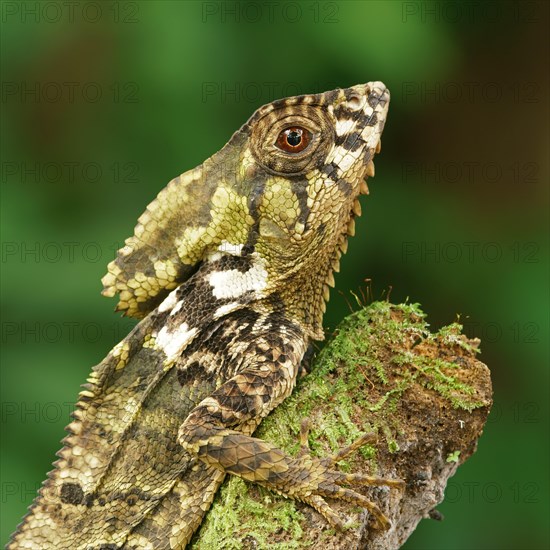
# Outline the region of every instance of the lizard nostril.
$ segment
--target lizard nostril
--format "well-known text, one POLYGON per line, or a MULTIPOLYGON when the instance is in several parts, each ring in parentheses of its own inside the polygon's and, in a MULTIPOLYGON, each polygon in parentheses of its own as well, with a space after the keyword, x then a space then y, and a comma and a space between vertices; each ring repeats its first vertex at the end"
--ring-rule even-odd
POLYGON ((361 109, 364 105, 366 100, 365 96, 362 96, 354 95, 352 96, 351 96, 347 103, 349 109, 353 111, 357 111, 361 109))

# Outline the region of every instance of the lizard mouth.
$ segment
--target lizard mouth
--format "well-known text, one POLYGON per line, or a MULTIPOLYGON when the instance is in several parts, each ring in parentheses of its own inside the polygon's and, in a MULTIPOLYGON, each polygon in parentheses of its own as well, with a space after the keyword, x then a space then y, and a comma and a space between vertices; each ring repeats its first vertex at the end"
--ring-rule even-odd
MULTIPOLYGON (((369 195, 369 189, 367 183, 368 177, 375 177, 375 167, 372 158, 365 166, 364 170, 360 184, 360 194, 365 195, 369 195)), ((376 143, 374 154, 378 154, 381 150, 381 140, 380 138, 377 144, 376 143)))

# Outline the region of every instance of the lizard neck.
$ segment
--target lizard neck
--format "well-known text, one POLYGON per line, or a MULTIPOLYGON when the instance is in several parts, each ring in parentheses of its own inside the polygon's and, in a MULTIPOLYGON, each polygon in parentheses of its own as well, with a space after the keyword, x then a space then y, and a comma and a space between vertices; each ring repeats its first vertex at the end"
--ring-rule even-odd
POLYGON ((342 234, 336 241, 336 245, 332 247, 323 247, 296 262, 295 266, 277 277, 275 283, 270 289, 269 300, 269 308, 282 310, 288 318, 292 319, 301 326, 312 340, 324 340, 323 319, 329 295, 330 287, 334 286, 334 271, 338 272, 341 255, 347 249, 347 234, 342 234))

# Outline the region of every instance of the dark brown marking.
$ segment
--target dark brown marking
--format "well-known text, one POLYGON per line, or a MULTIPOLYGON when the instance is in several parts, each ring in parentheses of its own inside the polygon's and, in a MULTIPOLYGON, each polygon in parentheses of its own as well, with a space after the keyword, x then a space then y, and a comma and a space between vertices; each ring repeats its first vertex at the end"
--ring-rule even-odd
POLYGON ((228 255, 221 258, 216 266, 216 270, 223 271, 236 270, 242 273, 245 273, 251 269, 253 265, 253 259, 248 256, 240 256, 228 255))
POLYGON ((84 497, 84 493, 82 488, 79 484, 67 482, 62 485, 60 491, 60 498, 63 503, 77 505, 83 503, 84 497))
POLYGON ((299 222, 303 224, 307 227, 307 222, 309 215, 310 209, 307 203, 308 197, 307 191, 305 186, 303 180, 291 180, 291 186, 293 193, 297 196, 300 212, 298 218, 299 222))
POLYGON ((178 368, 177 375, 178 381, 182 387, 187 385, 191 381, 195 380, 200 379, 205 372, 204 368, 198 361, 194 361, 187 366, 183 368, 178 368))
POLYGON ((349 196, 351 195, 352 191, 352 187, 350 183, 347 180, 340 178, 337 183, 339 189, 344 195, 349 196))
POLYGON ((336 182, 338 179, 337 173, 339 169, 337 164, 333 162, 332 162, 328 164, 325 164, 321 170, 321 174, 329 178, 333 181, 336 182))
POLYGON ((368 126, 375 126, 378 122, 378 118, 376 112, 375 112, 367 119, 366 124, 368 126))

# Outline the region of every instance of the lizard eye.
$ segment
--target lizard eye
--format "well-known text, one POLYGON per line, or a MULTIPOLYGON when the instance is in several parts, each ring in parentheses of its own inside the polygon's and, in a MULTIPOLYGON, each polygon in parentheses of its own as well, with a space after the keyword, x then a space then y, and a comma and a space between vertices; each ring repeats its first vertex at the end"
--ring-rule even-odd
POLYGON ((330 149, 334 142, 334 124, 328 113, 320 105, 306 104, 292 104, 270 109, 262 116, 258 120, 252 119, 250 142, 252 153, 259 164, 273 173, 297 176, 310 170, 315 166, 322 166, 330 149))
POLYGON ((290 127, 280 132, 275 143, 275 146, 283 151, 290 153, 297 153, 302 151, 307 148, 311 140, 312 136, 310 131, 302 127, 290 127))

